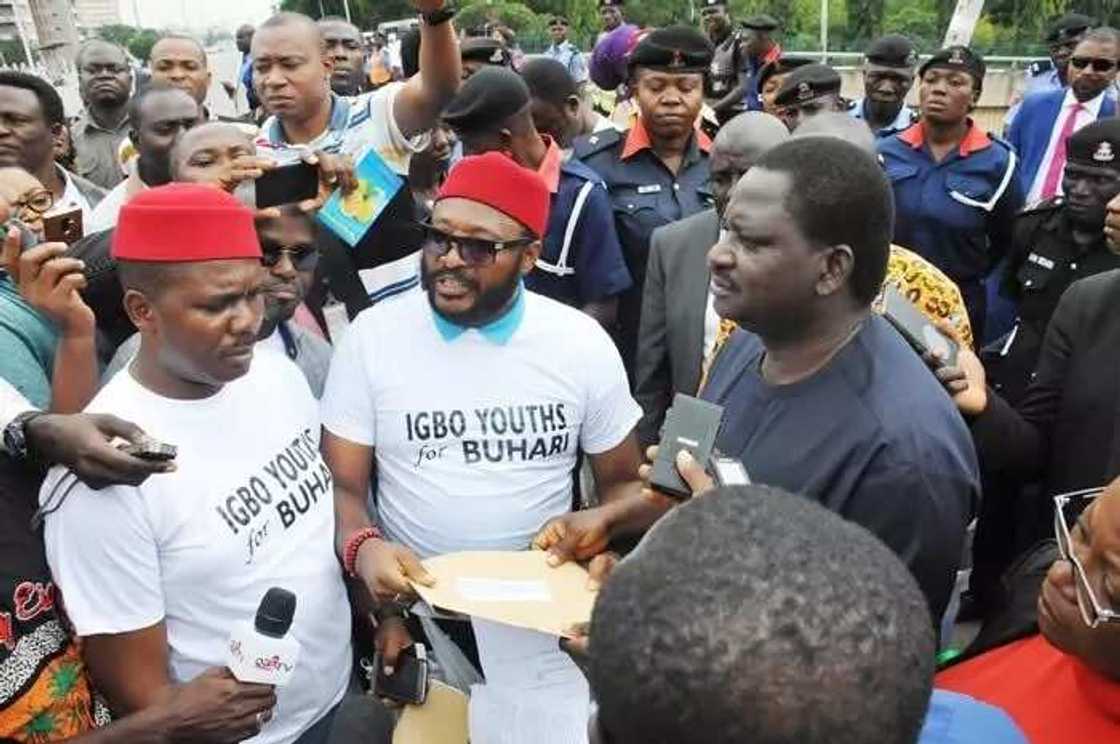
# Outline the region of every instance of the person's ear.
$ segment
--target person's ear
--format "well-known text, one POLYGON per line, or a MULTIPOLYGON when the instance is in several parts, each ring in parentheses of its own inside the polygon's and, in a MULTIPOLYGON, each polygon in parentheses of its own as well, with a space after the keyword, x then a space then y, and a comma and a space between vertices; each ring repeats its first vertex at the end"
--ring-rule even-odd
POLYGON ((134 289, 127 289, 123 299, 124 307, 129 318, 140 332, 154 333, 157 329, 156 312, 150 300, 141 291, 134 289))
POLYGON ((573 117, 577 116, 581 109, 582 101, 578 94, 569 95, 565 102, 565 106, 568 111, 568 114, 573 117))
POLYGON ((321 49, 321 63, 323 67, 324 75, 324 79, 329 83, 335 64, 333 59, 330 55, 325 46, 321 49))
POLYGON ((542 243, 539 239, 528 245, 522 252, 520 259, 520 271, 522 276, 526 276, 534 269, 542 251, 542 243))
POLYGON ((503 128, 499 131, 497 136, 500 151, 512 157, 514 152, 513 143, 514 139, 511 130, 503 128))
POLYGON ((816 285, 816 291, 819 296, 827 296, 838 292, 850 281, 854 268, 854 254, 851 248, 845 244, 841 244, 829 248, 822 252, 822 261, 819 276, 816 285))
POLYGON ((58 155, 65 152, 69 143, 68 138, 68 134, 64 125, 60 124, 52 124, 48 129, 51 140, 52 148, 52 152, 58 155))

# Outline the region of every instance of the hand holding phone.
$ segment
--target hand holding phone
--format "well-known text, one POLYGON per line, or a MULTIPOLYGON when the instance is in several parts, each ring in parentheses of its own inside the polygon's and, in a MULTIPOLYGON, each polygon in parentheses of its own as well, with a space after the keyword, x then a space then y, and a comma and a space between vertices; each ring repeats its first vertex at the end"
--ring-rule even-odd
POLYGON ((712 403, 678 393, 674 398, 662 429, 662 435, 650 477, 650 483, 653 488, 671 497, 683 500, 692 497, 691 489, 681 476, 676 465, 678 453, 686 449, 694 460, 703 467, 709 462, 723 416, 723 407, 712 403))
POLYGON ((401 703, 416 705, 422 705, 426 699, 428 687, 428 662, 426 648, 422 643, 416 643, 399 654, 393 674, 387 676, 379 654, 374 661, 375 678, 373 688, 374 695, 401 703))
POLYGON ((884 291, 883 315, 903 336, 920 355, 931 354, 948 366, 956 366, 959 348, 956 342, 948 338, 902 294, 894 286, 888 286, 884 291))
POLYGON ((83 220, 81 207, 74 208, 46 214, 42 217, 44 237, 46 242, 60 242, 71 246, 83 237, 83 220))

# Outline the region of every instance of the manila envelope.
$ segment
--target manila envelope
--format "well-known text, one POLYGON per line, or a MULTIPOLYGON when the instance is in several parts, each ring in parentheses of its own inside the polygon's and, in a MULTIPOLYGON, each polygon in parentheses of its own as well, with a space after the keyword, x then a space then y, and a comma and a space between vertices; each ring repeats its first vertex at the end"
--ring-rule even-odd
POLYGON ((467 744, 469 732, 468 715, 468 699, 466 695, 436 680, 432 680, 425 703, 421 706, 406 705, 393 732, 392 744, 467 744))
POLYGON ((423 561, 423 565, 436 580, 435 586, 427 587, 412 583, 421 598, 433 607, 558 636, 571 637, 573 625, 589 623, 597 593, 587 588, 588 572, 578 564, 568 563, 556 568, 548 566, 546 551, 486 551, 446 554, 423 561))

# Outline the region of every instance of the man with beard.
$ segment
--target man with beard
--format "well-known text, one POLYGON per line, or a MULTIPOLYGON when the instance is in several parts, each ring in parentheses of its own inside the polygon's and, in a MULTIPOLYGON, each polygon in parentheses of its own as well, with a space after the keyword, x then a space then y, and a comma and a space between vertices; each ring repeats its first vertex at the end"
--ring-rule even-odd
POLYGON ((1067 78, 1069 59, 1075 47, 1089 29, 1098 24, 1094 19, 1080 13, 1067 13, 1048 27, 1044 40, 1049 50, 1049 58, 1035 62, 1028 66, 1024 74, 1023 90, 1013 98, 1011 106, 1004 120, 1005 131, 1011 126, 1020 108, 1024 96, 1039 92, 1064 89, 1068 85, 1067 78))
POLYGON ((628 59, 629 84, 641 114, 627 132, 603 131, 575 141, 574 156, 602 177, 612 200, 618 234, 634 286, 620 295, 618 345, 629 374, 634 372, 641 305, 652 230, 711 207, 708 158, 710 139, 695 127, 703 104, 704 79, 711 65, 712 49, 707 39, 693 28, 678 26, 652 31, 640 41, 628 59))
POLYGON ((1067 141, 1072 134, 1092 122, 1114 116, 1117 112, 1117 102, 1108 92, 1116 80, 1120 55, 1120 32, 1107 26, 1090 30, 1076 46, 1069 61, 1069 88, 1035 94, 1025 100, 1008 133, 1008 140, 1022 159, 1018 177, 1028 205, 1062 193, 1062 174, 1065 166, 1067 141))
POLYGON ((704 30, 714 48, 712 64, 706 82, 705 101, 714 111, 720 125, 747 109, 746 94, 750 82, 744 48, 744 32, 736 30, 725 0, 705 0, 700 15, 704 30))
POLYGON ((917 57, 912 43, 903 35, 888 35, 874 41, 865 55, 864 76, 865 97, 855 101, 849 112, 851 116, 864 120, 877 137, 886 137, 904 130, 917 120, 917 114, 904 102, 913 84, 917 57))
POLYGON ((333 63, 330 80, 331 89, 336 94, 342 96, 355 96, 364 92, 366 78, 364 66, 365 60, 362 37, 357 27, 338 16, 326 16, 318 21, 327 52, 333 63))
POLYGON ((127 106, 133 82, 131 66, 123 49, 112 43, 99 39, 86 42, 79 51, 76 61, 79 78, 79 91, 85 107, 70 130, 77 159, 77 171, 79 175, 106 189, 111 189, 123 179, 118 150, 128 131, 128 115, 127 106))
MULTIPOLYGON (((389 669, 418 630, 403 619, 389 600, 414 594, 408 579, 430 582, 418 560, 457 550, 523 550, 547 524, 537 547, 547 549, 561 543, 579 560, 601 551, 609 539, 652 517, 635 475, 641 459, 633 431, 641 410, 630 396, 620 358, 609 337, 591 317, 523 288, 522 279, 534 267, 548 221, 549 189, 541 178, 498 152, 465 158, 451 170, 425 231, 422 268, 424 290, 368 309, 354 321, 336 350, 323 401, 324 455, 335 479, 337 548, 345 568, 382 601, 377 644, 389 669), (580 450, 589 458, 602 506, 572 514, 572 473, 580 450), (367 512, 367 493, 376 466, 376 516, 367 512)), ((478 664, 469 625, 453 622, 452 639, 478 664)))
POLYGON ((129 139, 137 144, 138 156, 130 165, 128 178, 113 188, 93 210, 86 232, 95 233, 115 226, 120 209, 127 200, 146 188, 164 185, 171 181, 170 162, 171 150, 180 133, 198 124, 202 116, 201 107, 189 94, 179 87, 172 87, 165 83, 152 83, 131 99, 129 110, 130 131, 129 139))

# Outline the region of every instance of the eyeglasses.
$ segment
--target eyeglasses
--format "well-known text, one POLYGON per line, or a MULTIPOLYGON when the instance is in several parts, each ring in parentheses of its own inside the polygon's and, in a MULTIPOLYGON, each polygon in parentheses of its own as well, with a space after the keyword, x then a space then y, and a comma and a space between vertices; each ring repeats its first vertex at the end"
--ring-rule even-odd
POLYGON ((1117 66, 1117 61, 1112 59, 1102 58, 1072 57, 1069 62, 1076 69, 1083 69, 1091 65, 1094 72, 1104 73, 1112 70, 1117 66))
POLYGON ((48 190, 42 189, 29 192, 13 202, 13 206, 17 208, 21 216, 30 215, 31 220, 37 218, 49 210, 54 206, 55 200, 53 194, 48 190))
POLYGON ((425 254, 433 258, 444 257, 454 247, 462 261, 469 266, 481 266, 494 264, 498 252, 531 244, 537 239, 530 236, 504 241, 489 240, 453 235, 438 229, 428 223, 417 222, 419 229, 423 231, 422 246, 425 254))
POLYGON ((1081 514, 1102 492, 1103 488, 1094 488, 1054 496, 1055 512, 1055 533, 1061 558, 1071 563, 1074 571, 1078 604, 1083 620, 1089 628, 1096 628, 1103 623, 1120 623, 1120 613, 1106 607, 1100 602, 1090 582, 1084 566, 1073 550, 1070 524, 1070 518, 1081 514))
POLYGON ((272 268, 278 265, 284 254, 288 256, 294 268, 299 271, 308 271, 313 269, 317 263, 319 256, 318 249, 313 246, 284 246, 277 248, 269 248, 262 250, 262 264, 267 268, 272 268))

